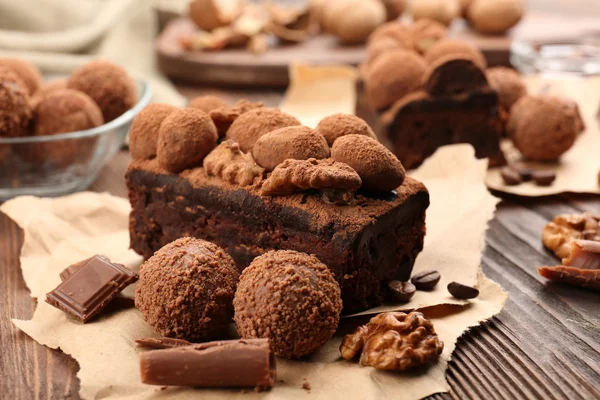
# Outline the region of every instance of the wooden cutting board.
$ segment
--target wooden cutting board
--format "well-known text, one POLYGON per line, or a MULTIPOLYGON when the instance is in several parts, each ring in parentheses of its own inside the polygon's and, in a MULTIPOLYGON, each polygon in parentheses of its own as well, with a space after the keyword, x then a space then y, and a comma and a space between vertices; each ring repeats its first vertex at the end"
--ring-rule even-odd
MULTIPOLYGON (((204 84, 228 86, 283 87, 288 86, 288 65, 298 62, 317 65, 330 64, 343 64, 358 65, 365 57, 365 49, 363 45, 353 46, 341 46, 335 37, 323 34, 303 43, 285 45, 272 48, 262 55, 255 55, 243 48, 237 49, 228 49, 212 52, 188 51, 181 46, 178 38, 197 30, 193 22, 186 18, 178 18, 169 22, 158 38, 156 44, 157 59, 159 67, 165 74, 174 79, 204 84)), ((539 40, 555 40, 576 37, 579 32, 600 28, 600 18, 580 18, 574 19, 542 14, 530 13, 512 30, 506 36, 485 36, 472 31, 463 20, 457 20, 451 26, 449 36, 455 38, 471 42, 484 53, 490 66, 499 65, 510 65, 510 45, 515 38, 527 38, 539 40)))

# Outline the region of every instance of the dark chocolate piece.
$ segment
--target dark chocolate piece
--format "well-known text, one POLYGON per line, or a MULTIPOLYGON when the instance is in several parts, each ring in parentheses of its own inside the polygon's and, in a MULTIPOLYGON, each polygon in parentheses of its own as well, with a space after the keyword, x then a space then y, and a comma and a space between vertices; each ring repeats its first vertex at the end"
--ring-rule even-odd
POLYGON ((81 322, 86 323, 97 314, 116 296, 126 287, 138 279, 138 275, 124 267, 123 265, 110 262, 105 256, 94 256, 89 260, 51 292, 47 294, 46 302, 70 315, 81 322))
POLYGON ((503 180, 506 185, 512 186, 517 185, 523 182, 523 180, 522 176, 518 171, 511 167, 507 166, 508 167, 503 167, 500 172, 503 180))
POLYGON ((438 283, 441 278, 441 276, 438 271, 432 270, 428 270, 414 275, 411 279, 411 282, 415 285, 416 289, 424 291, 429 291, 433 290, 438 283))
POLYGON ((181 347, 192 345, 194 343, 181 339, 170 338, 164 337, 159 338, 148 338, 136 339, 136 343, 141 346, 156 349, 165 349, 181 347))
POLYGON ((448 290, 452 296, 458 299, 471 299, 476 298, 479 294, 479 290, 473 287, 455 282, 450 282, 447 287, 448 290))
POLYGON ((84 260, 73 264, 68 267, 60 273, 61 282, 62 281, 64 281, 73 274, 77 271, 84 265, 91 260, 91 256, 90 258, 84 260))
POLYGON ((140 365, 141 379, 143 383, 155 385, 209 387, 254 387, 262 389, 272 388, 276 376, 275 365, 275 357, 272 353, 267 339, 243 339, 241 340, 218 341, 168 349, 158 350, 145 352, 140 355, 140 365))
POLYGON ((404 282, 395 280, 388 283, 388 295, 390 300, 394 302, 401 303, 405 303, 409 301, 414 295, 416 291, 415 285, 408 281, 404 282))
POLYGON ((556 178, 556 173, 552 171, 534 171, 532 176, 535 183, 539 186, 548 186, 552 184, 556 178))

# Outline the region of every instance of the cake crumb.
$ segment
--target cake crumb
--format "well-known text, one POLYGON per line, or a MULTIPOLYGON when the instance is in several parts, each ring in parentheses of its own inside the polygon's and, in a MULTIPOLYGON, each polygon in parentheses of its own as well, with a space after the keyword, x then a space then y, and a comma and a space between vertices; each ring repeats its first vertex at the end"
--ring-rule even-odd
POLYGON ((304 383, 303 381, 302 387, 304 390, 309 391, 311 390, 311 386, 309 382, 305 381, 304 383))

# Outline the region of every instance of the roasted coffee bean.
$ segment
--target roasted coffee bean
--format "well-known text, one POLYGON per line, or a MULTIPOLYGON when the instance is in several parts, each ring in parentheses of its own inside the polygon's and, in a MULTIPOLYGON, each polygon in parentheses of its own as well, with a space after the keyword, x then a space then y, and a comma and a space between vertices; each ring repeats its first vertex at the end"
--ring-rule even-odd
POLYGON ((479 294, 479 290, 473 287, 465 285, 455 282, 450 282, 447 287, 448 290, 452 296, 458 299, 472 299, 478 297, 479 294))
POLYGON ((413 283, 417 290, 428 291, 433 290, 439 281, 442 276, 436 270, 430 270, 419 273, 415 275, 411 278, 411 282, 413 283))
POLYGON ((517 166, 518 167, 514 167, 514 168, 518 173, 523 181, 528 181, 532 180, 535 170, 530 168, 517 166))
POLYGON ((505 184, 511 186, 520 184, 523 180, 519 172, 511 167, 503 167, 501 170, 501 176, 505 184))
POLYGON ((552 184, 556 178, 556 173, 552 171, 534 171, 533 175, 533 179, 538 186, 548 186, 552 184))
POLYGON ((388 283, 388 296, 390 301, 401 303, 405 303, 409 301, 414 295, 416 291, 416 287, 410 282, 405 282, 393 280, 388 283))

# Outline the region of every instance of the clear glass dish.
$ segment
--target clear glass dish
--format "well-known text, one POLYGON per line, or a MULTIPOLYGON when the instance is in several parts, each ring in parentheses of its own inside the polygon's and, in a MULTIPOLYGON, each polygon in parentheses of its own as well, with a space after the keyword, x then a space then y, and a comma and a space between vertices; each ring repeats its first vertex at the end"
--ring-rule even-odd
POLYGON ((0 201, 22 195, 49 196, 58 196, 86 189, 94 182, 102 168, 110 161, 123 144, 133 119, 151 100, 151 88, 146 82, 137 81, 138 102, 132 108, 116 119, 99 127, 87 130, 47 136, 8 138, 0 138, 0 201))

